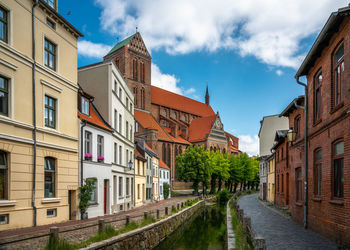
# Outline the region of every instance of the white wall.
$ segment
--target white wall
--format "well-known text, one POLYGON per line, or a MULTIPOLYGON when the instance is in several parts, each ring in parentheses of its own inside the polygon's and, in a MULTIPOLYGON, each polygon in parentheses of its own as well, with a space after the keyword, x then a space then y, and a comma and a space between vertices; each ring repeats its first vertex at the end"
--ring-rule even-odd
MULTIPOLYGON (((170 187, 170 171, 167 169, 166 169, 159 167, 159 195, 161 201, 162 199, 163 201, 164 197, 163 193, 164 195, 163 183, 168 183, 170 187)), ((170 193, 170 189, 169 192, 169 198, 171 197, 170 193)))

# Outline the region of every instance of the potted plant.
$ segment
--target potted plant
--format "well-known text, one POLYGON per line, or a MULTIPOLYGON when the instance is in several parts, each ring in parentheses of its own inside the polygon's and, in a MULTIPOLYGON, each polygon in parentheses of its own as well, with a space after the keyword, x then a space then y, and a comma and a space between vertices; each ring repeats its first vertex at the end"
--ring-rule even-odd
POLYGON ((104 161, 104 157, 102 156, 97 156, 98 162, 103 162, 104 161))
POLYGON ((92 154, 90 153, 85 153, 85 160, 91 160, 92 158, 92 154))
POLYGON ((79 199, 80 199, 79 203, 79 207, 81 214, 81 219, 87 219, 88 217, 87 210, 90 204, 89 201, 90 203, 91 196, 95 188, 95 185, 96 179, 85 179, 85 183, 83 186, 79 187, 79 199))

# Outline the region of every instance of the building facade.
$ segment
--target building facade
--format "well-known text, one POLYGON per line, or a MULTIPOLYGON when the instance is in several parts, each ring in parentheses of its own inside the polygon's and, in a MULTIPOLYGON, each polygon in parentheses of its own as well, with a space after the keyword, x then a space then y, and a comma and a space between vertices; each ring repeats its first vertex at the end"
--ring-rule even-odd
POLYGON ((268 162, 268 166, 267 183, 268 188, 267 193, 267 201, 271 202, 269 203, 274 203, 275 201, 275 191, 276 193, 275 186, 275 154, 271 154, 266 160, 268 162))
POLYGON ((138 141, 135 141, 135 152, 134 150, 135 164, 135 207, 137 207, 141 206, 145 204, 146 198, 146 163, 147 161, 145 157, 145 153, 143 148, 140 145, 138 141))
POLYGON ((163 200, 164 198, 164 183, 167 183, 169 186, 169 196, 166 198, 171 198, 170 185, 170 168, 161 160, 159 160, 159 200, 163 200))
POLYGON ((1 26, 0 37, 0 94, 1 98, 0 115, 0 230, 55 223, 77 218, 78 188, 78 147, 79 127, 76 113, 77 103, 77 40, 82 34, 77 30, 57 12, 57 1, 40 1, 36 4, 30 0, 22 1, 0 1, 1 26), (35 33, 31 33, 35 26, 35 33))
POLYGON ((134 187, 131 183, 134 183, 134 169, 133 165, 134 155, 134 104, 133 102, 134 98, 133 94, 124 80, 116 65, 113 61, 106 61, 104 62, 85 66, 78 69, 78 77, 79 83, 86 92, 90 93, 94 93, 94 104, 105 121, 112 126, 113 135, 113 141, 111 146, 113 153, 112 171, 113 175, 113 192, 118 194, 113 197, 114 201, 112 207, 113 213, 129 210, 133 207, 134 187))

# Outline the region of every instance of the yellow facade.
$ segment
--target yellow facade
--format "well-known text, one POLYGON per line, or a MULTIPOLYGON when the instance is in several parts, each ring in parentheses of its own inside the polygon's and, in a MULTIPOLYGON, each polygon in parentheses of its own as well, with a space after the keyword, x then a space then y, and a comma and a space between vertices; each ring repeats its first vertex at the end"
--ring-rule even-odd
POLYGON ((275 159, 274 155, 267 161, 269 161, 268 174, 268 189, 267 200, 272 203, 274 202, 275 196, 275 159))
POLYGON ((153 182, 152 186, 153 194, 153 200, 155 201, 159 201, 159 179, 158 175, 159 169, 159 159, 155 157, 152 157, 153 169, 153 182))
MULTIPOLYGON (((77 39, 81 34, 49 8, 42 1, 35 9, 35 23, 36 69, 35 73, 36 135, 37 144, 36 157, 35 194, 36 224, 41 225, 77 219, 78 169, 78 162, 79 126, 77 116, 77 39), (52 185, 54 191, 45 197, 45 174, 44 167, 45 157, 50 157, 54 159, 55 168, 52 185), (55 99, 54 123, 54 129, 45 125, 45 96, 55 99), (56 67, 52 69, 45 65, 44 58, 45 51, 44 46, 46 38, 55 45, 55 60, 56 67), (47 19, 55 24, 55 29, 47 25, 47 19)), ((35 221, 32 200, 33 196, 34 136, 33 101, 32 74, 34 61, 32 55, 32 9, 33 1, 29 0, 17 1, 8 1, 0 0, 0 7, 7 12, 9 21, 7 30, 8 40, 0 40, 0 77, 8 82, 8 113, 0 113, 0 152, 6 155, 7 181, 4 185, 6 190, 0 201, 0 216, 5 216, 9 222, 0 225, 0 230, 23 227, 33 226, 35 221)))
POLYGON ((146 177, 145 162, 136 158, 135 161, 135 207, 138 207, 143 205, 146 199, 146 177))

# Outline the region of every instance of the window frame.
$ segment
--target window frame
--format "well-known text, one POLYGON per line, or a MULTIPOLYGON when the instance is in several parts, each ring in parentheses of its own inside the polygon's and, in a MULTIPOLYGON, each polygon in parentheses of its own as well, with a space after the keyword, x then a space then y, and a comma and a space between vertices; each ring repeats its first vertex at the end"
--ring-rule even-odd
POLYGON ((343 138, 339 138, 341 139, 338 139, 332 143, 332 193, 332 199, 344 199, 344 155, 345 157, 344 151, 345 147, 343 138), (335 162, 337 161, 338 163, 339 159, 342 164, 341 166, 342 168, 342 172, 340 177, 337 177, 336 175, 335 166, 336 168, 335 162), (335 155, 335 148, 337 144, 342 143, 343 143, 343 153, 341 154, 335 155), (340 181, 339 188, 340 186, 339 194, 336 194, 337 192, 336 188, 336 178, 341 180, 337 180, 338 181, 340 181))
POLYGON ((119 198, 123 198, 123 178, 124 177, 120 176, 118 178, 119 183, 118 190, 118 196, 119 198))
POLYGON ((0 5, 0 10, 2 10, 5 15, 5 17, 4 18, 0 18, 0 22, 3 23, 4 27, 4 31, 3 36, 4 34, 4 39, 0 38, 0 40, 8 44, 9 42, 9 17, 10 11, 7 9, 2 5, 0 5))
POLYGON ((97 156, 101 156, 104 157, 104 136, 101 135, 97 135, 97 156))
POLYGON ((7 108, 6 112, 4 112, 0 111, 0 115, 7 116, 7 117, 9 116, 10 100, 10 79, 2 75, 0 75, 0 79, 1 77, 4 81, 4 88, 1 88, 0 86, 0 93, 3 92, 7 103, 6 104, 6 108, 7 108), (6 88, 5 86, 6 84, 6 88))
POLYGON ((44 123, 45 127, 52 128, 52 129, 56 129, 57 125, 57 99, 49 95, 45 94, 44 99, 44 123), (49 116, 49 112, 50 110, 53 111, 53 121, 54 125, 52 126, 50 125, 49 116), (54 106, 49 105, 50 101, 51 98, 54 102, 54 106), (46 122, 46 120, 46 110, 48 110, 48 117, 46 122), (46 99, 48 99, 48 104, 46 104, 46 99))
POLYGON ((95 180, 93 185, 94 187, 93 192, 91 194, 90 201, 89 199, 89 204, 98 204, 98 179, 95 177, 89 177, 91 178, 86 178, 90 180, 95 180), (91 199, 91 197, 94 197, 94 199, 91 199))
POLYGON ((301 167, 297 167, 295 170, 295 174, 296 188, 296 201, 297 203, 301 203, 303 199, 303 178, 302 169, 301 167))
POLYGON ((344 59, 345 55, 344 46, 344 42, 345 41, 341 40, 334 50, 332 56, 332 109, 333 111, 337 109, 342 103, 343 102, 342 95, 342 88, 344 85, 344 59), (337 62, 336 60, 336 56, 341 47, 343 48, 343 53, 342 58, 341 56, 337 62), (340 78, 340 84, 337 83, 340 78), (337 72, 339 68, 340 70, 341 71, 337 72), (339 89, 339 94, 338 92, 339 89))
POLYGON ((9 200, 9 153, 5 151, 1 150, 0 149, 0 154, 2 154, 4 155, 4 159, 5 163, 4 165, 0 165, 0 170, 3 170, 4 168, 4 174, 5 178, 3 192, 2 194, 3 198, 0 198, 0 200, 9 200))
POLYGON ((313 179, 314 185, 314 191, 313 189, 314 196, 321 196, 322 192, 322 148, 316 148, 314 151, 314 169, 313 173, 314 173, 313 179), (320 158, 318 158, 318 153, 320 153, 320 158))
POLYGON ((44 61, 44 65, 52 70, 57 71, 57 50, 57 44, 53 42, 49 39, 46 36, 44 39, 44 58, 43 56, 44 61), (53 66, 50 66, 49 59, 49 55, 52 55, 53 57, 53 66), (50 50, 49 47, 51 44, 53 48, 53 50, 50 50), (50 45, 47 48, 46 44, 50 45), (45 55, 47 54, 48 56, 45 55))
POLYGON ((90 103, 88 99, 82 96, 81 97, 81 113, 85 115, 90 116, 89 107, 90 109, 90 103), (84 109, 88 108, 87 109, 87 110, 84 109))
POLYGON ((55 198, 57 193, 56 186, 56 179, 57 173, 56 175, 57 169, 57 159, 48 156, 44 158, 44 198, 55 198), (47 190, 46 185, 48 181, 46 181, 47 173, 50 174, 52 180, 51 181, 51 186, 53 190, 51 194, 49 194, 49 189, 47 194, 47 190), (48 168, 47 162, 49 162, 52 161, 51 163, 53 163, 53 170, 48 168))
POLYGON ((56 30, 56 23, 51 19, 47 17, 46 20, 46 24, 51 28, 54 30, 56 30))
POLYGON ((318 123, 321 120, 322 116, 322 108, 323 110, 322 103, 322 82, 323 78, 322 73, 322 69, 319 69, 315 75, 314 80, 313 92, 314 100, 314 110, 313 114, 314 124, 318 123), (321 80, 320 82, 320 78, 321 76, 321 80))
POLYGON ((84 133, 85 131, 84 136, 84 151, 85 155, 87 153, 92 154, 92 133, 89 131, 85 130, 84 133), (87 135, 91 135, 90 136, 89 140, 87 139, 87 135), (86 144, 90 143, 89 144, 89 145, 86 144))
POLYGON ((301 116, 299 113, 294 119, 294 130, 296 133, 296 139, 300 138, 301 136, 300 130, 301 124, 301 116))

